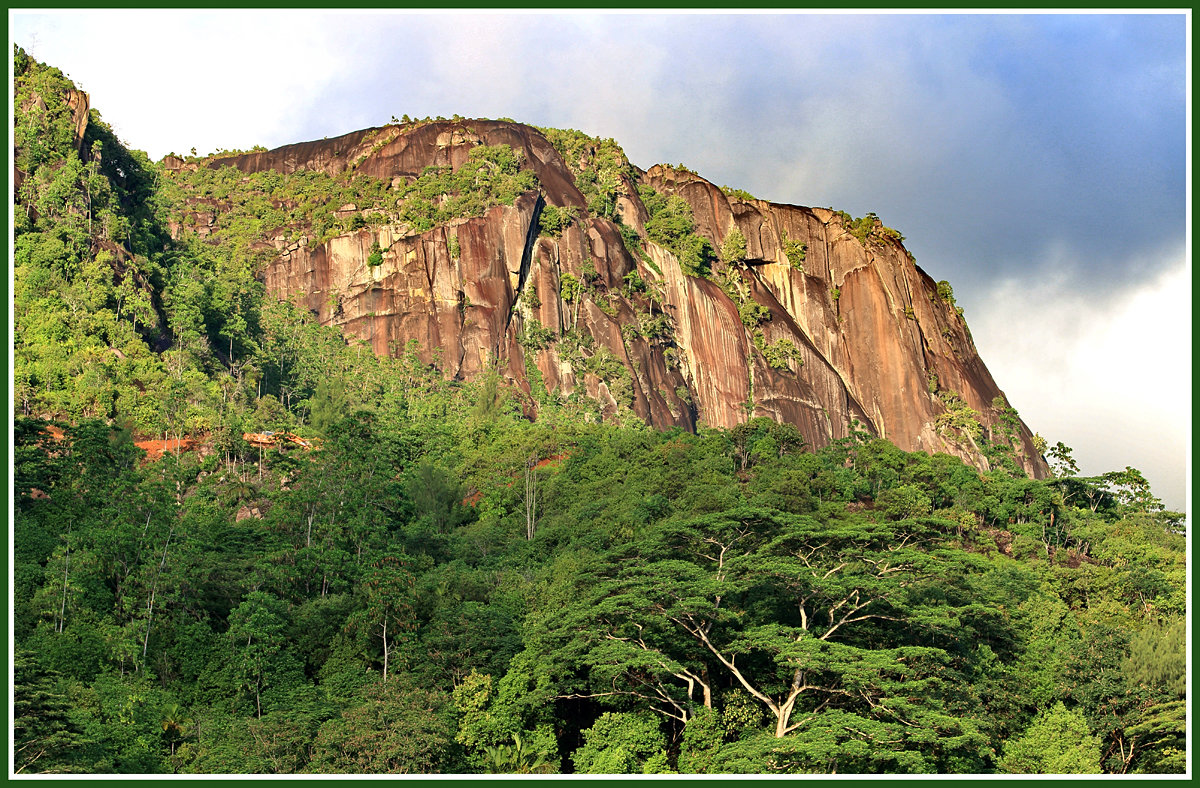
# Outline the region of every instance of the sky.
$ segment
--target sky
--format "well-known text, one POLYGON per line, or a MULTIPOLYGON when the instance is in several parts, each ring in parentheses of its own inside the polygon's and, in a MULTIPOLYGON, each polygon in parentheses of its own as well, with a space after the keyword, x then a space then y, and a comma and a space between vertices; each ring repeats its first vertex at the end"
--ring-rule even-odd
POLYGON ((1032 431, 1070 446, 1086 475, 1136 466, 1170 509, 1182 510, 1189 499, 1191 413, 1190 18, 1184 14, 1055 14, 563 13, 74 10, 11 12, 11 41, 72 77, 125 143, 152 156, 289 144, 386 124, 392 116, 501 117, 615 138, 634 164, 683 163, 719 185, 730 185, 776 202, 875 214, 906 237, 906 246, 934 280, 950 280, 982 358, 1032 431))

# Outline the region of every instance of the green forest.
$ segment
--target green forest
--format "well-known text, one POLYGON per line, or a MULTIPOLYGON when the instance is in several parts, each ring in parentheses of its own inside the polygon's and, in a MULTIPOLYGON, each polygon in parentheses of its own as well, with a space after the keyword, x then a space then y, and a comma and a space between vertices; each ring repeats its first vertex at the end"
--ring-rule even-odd
MULTIPOLYGON (((603 419, 595 401, 513 388, 495 371, 468 382, 449 380, 410 345, 384 358, 263 290, 258 234, 300 221, 331 235, 373 216, 338 217, 338 205, 374 206, 386 193, 366 177, 261 173, 250 179, 218 166, 176 176, 122 144, 93 108, 82 139, 75 139, 66 76, 14 51, 17 191, 14 210, 13 583, 15 772, 30 773, 914 774, 1183 773, 1186 759, 1186 546, 1184 514, 1166 511, 1136 468, 1084 477, 1064 444, 1045 447, 1050 477, 1028 479, 995 443, 986 473, 948 455, 903 451, 862 431, 815 449, 793 427, 757 417, 731 430, 656 431, 631 418, 603 419), (232 202, 208 237, 188 232, 184 198, 232 202), (181 449, 201 434, 201 446, 151 459, 134 442, 153 437, 181 449), (250 443, 247 433, 301 436, 302 442, 250 443)), ((428 225, 511 201, 539 183, 507 150, 482 148, 462 173, 430 170, 403 191, 401 208, 428 225)), ((606 191, 591 178, 597 211, 611 210, 606 191)))

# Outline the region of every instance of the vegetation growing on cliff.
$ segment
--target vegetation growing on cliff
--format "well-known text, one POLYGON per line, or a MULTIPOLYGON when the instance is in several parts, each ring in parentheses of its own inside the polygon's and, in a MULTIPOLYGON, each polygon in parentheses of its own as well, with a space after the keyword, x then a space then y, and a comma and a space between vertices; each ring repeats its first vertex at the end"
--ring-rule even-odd
POLYGON ((747 250, 746 239, 740 230, 734 225, 726 235, 722 243, 720 251, 720 259, 727 264, 739 264, 745 261, 747 250))
POLYGON ((755 346, 763 356, 768 365, 773 369, 780 370, 785 370, 789 368, 789 363, 794 362, 801 366, 803 362, 799 350, 791 340, 786 338, 781 338, 772 342, 767 342, 764 333, 760 330, 753 333, 752 340, 755 346))
POLYGON ((834 212, 848 232, 856 238, 864 246, 871 244, 881 244, 887 241, 903 242, 904 236, 897 231, 883 225, 878 216, 872 212, 863 217, 855 219, 849 214, 843 211, 834 212))
POLYGON ((187 228, 196 228, 211 218, 213 225, 208 240, 215 246, 245 246, 280 235, 289 242, 305 237, 310 247, 326 242, 336 235, 366 226, 367 219, 378 223, 395 199, 386 181, 361 175, 334 177, 321 172, 302 170, 287 175, 274 171, 244 173, 232 165, 219 167, 201 167, 194 170, 168 170, 163 173, 164 196, 171 206, 170 220, 187 228))
POLYGON ((511 205, 520 194, 537 190, 537 179, 533 171, 521 168, 522 154, 506 145, 480 146, 471 149, 466 163, 452 171, 448 168, 428 167, 414 182, 401 189, 397 198, 398 218, 416 233, 424 232, 452 219, 481 215, 493 205, 511 205))
POLYGON ((717 257, 711 243, 696 232, 690 205, 679 195, 664 195, 646 183, 639 187, 639 195, 649 215, 645 225, 647 238, 673 253, 679 262, 684 275, 704 278, 708 276, 717 257))
POLYGON ((381 265, 383 261, 382 249, 378 241, 379 240, 373 240, 367 260, 368 266, 375 267, 381 265))
POLYGON ((574 177, 576 186, 583 195, 589 212, 596 216, 611 219, 615 218, 618 198, 629 190, 627 183, 636 183, 636 172, 615 140, 595 138, 573 129, 539 128, 559 153, 574 177))
POLYGON ((61 151, 72 147, 74 140, 74 125, 71 111, 67 103, 69 95, 76 87, 58 69, 35 62, 21 49, 17 48, 14 55, 14 102, 18 115, 13 130, 18 154, 15 163, 18 170, 33 175, 40 166, 59 160, 61 151))
POLYGON ((536 174, 521 167, 521 154, 507 146, 479 146, 471 150, 468 161, 456 170, 444 167, 430 167, 409 183, 394 190, 387 181, 350 172, 335 177, 316 171, 302 170, 287 174, 271 171, 246 174, 231 165, 167 171, 165 196, 173 206, 172 222, 194 227, 199 215, 214 222, 209 241, 221 246, 246 246, 281 234, 286 241, 306 237, 310 246, 322 245, 336 235, 391 220, 405 225, 410 233, 422 233, 453 220, 481 215, 494 205, 511 205, 519 195, 537 189, 536 174))
POLYGON ((752 201, 758 199, 749 192, 743 189, 726 186, 721 186, 721 191, 728 197, 735 200, 752 201))
POLYGON ((563 231, 577 219, 577 209, 571 206, 561 207, 546 205, 539 216, 539 235, 554 238, 560 237, 563 231))
POLYGON ((782 230, 780 234, 784 252, 790 266, 795 270, 803 272, 804 268, 803 265, 808 247, 805 243, 793 240, 788 237, 786 230, 782 230))

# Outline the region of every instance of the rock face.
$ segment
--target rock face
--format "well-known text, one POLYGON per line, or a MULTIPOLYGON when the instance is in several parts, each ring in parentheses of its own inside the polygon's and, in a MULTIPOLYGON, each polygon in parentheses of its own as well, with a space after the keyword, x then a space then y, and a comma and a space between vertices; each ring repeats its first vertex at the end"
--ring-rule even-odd
POLYGON ((90 99, 88 94, 79 90, 70 90, 66 97, 66 104, 70 112, 73 132, 73 145, 82 157, 86 157, 86 153, 83 149, 84 136, 89 119, 90 99))
MULTIPOLYGON (((85 162, 90 158, 88 152, 84 148, 84 139, 89 119, 90 99, 88 94, 75 88, 71 88, 64 91, 58 98, 62 103, 68 116, 72 135, 72 146, 85 162)), ((28 175, 16 165, 16 157, 14 157, 13 177, 14 183, 13 188, 14 194, 20 194, 20 190, 28 175)), ((42 96, 34 94, 32 102, 40 112, 45 113, 47 109, 46 101, 42 96)))
MULTIPOLYGON (((902 449, 952 453, 984 469, 988 464, 970 430, 956 427, 949 408, 969 408, 986 435, 999 429, 1006 402, 977 353, 963 319, 892 234, 876 233, 860 241, 841 212, 732 197, 694 173, 658 165, 645 172, 629 167, 621 174, 610 219, 591 211, 570 164, 539 130, 512 122, 472 120, 391 126, 211 161, 208 166, 234 166, 245 172, 316 170, 335 176, 357 173, 403 186, 431 166, 459 168, 476 145, 508 145, 537 176, 540 188, 476 217, 452 220, 425 232, 415 233, 394 218, 315 244, 269 239, 275 254, 264 275, 269 292, 308 307, 323 323, 336 325, 384 355, 415 339, 425 360, 437 359, 445 374, 464 379, 495 367, 528 394, 536 384, 564 396, 581 389, 601 403, 604 418, 635 416, 657 427, 730 427, 760 415, 796 425, 810 445, 823 446, 857 428, 890 440, 902 449), (718 261, 711 279, 687 275, 675 254, 647 237, 648 211, 638 192, 639 184, 687 201, 697 233, 718 249, 735 229, 745 238, 744 260, 718 261), (539 218, 549 208, 574 208, 576 216, 558 235, 539 234, 539 218), (801 269, 788 262, 786 242, 806 245, 801 269), (369 265, 373 242, 382 249, 383 264, 369 265), (743 320, 745 304, 759 307, 755 321, 743 320), (768 348, 788 350, 768 358, 768 348)), ((1046 474, 1027 427, 1018 421, 1012 435, 1016 458, 1034 477, 1046 474)))

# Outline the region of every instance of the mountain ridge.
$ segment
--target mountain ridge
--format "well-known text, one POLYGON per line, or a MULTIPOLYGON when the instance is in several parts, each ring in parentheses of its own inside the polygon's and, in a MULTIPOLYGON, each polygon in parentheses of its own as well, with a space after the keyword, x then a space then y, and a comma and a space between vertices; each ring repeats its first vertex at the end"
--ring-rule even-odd
MULTIPOLYGON (((856 220, 839 211, 743 199, 690 171, 660 164, 643 171, 629 163, 614 141, 503 120, 459 119, 382 126, 264 151, 221 155, 202 161, 205 168, 233 167, 246 174, 320 172, 333 177, 366 177, 388 182, 393 193, 432 167, 456 171, 469 164, 471 149, 507 146, 537 178, 537 196, 423 229, 400 222, 392 201, 369 226, 330 237, 311 251, 277 236, 268 241, 280 258, 264 267, 267 290, 278 298, 298 299, 324 323, 337 323, 381 354, 417 338, 425 360, 440 346, 452 377, 474 377, 488 365, 476 348, 487 349, 512 382, 530 394, 523 356, 530 352, 547 388, 567 395, 580 386, 612 415, 623 406, 655 427, 708 425, 727 428, 759 415, 794 424, 814 447, 848 435, 855 424, 908 450, 945 451, 988 469, 973 418, 993 444, 1006 439, 1026 472, 1044 476, 1045 467, 1023 422, 1009 436, 998 436, 1010 407, 980 358, 951 296, 916 265, 897 234, 871 216, 856 220), (707 245, 711 271, 696 277, 680 265, 680 253, 649 237, 645 224, 652 219, 640 192, 648 187, 656 195, 682 198, 694 224, 687 235, 707 245), (628 372, 628 399, 620 382, 579 368, 559 346, 572 328, 600 343, 628 372), (671 317, 671 337, 646 337, 639 314, 653 316, 653 299, 626 286, 630 276, 662 291, 662 309, 671 317), (536 234, 543 206, 576 214, 558 235, 536 234), (563 296, 564 274, 579 282, 589 264, 597 275, 576 303, 563 296), (605 182, 607 204, 595 210, 575 179, 605 182), (745 239, 742 260, 724 260, 718 250, 733 232, 745 239), (529 326, 555 331, 531 348, 519 341, 529 326), (803 263, 790 265, 784 247, 788 242, 805 246, 803 263), (448 249, 459 236, 473 238, 456 260, 448 249), (381 266, 366 265, 372 242, 382 249, 381 266), (335 307, 323 302, 334 292, 354 294, 335 307), (791 358, 768 358, 767 348, 787 348, 791 358), (441 306, 464 303, 457 320, 441 306), (487 255, 503 257, 503 272, 487 255), (668 357, 676 349, 680 367, 668 357)), ((167 157, 163 164, 174 173, 191 169, 183 159, 167 157)))

